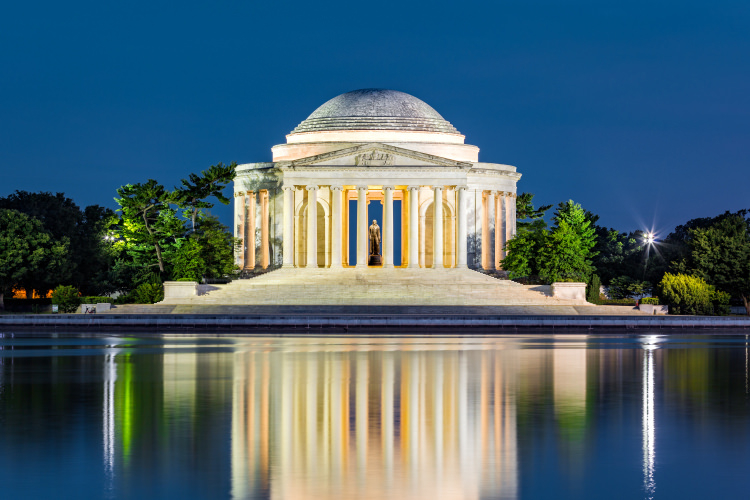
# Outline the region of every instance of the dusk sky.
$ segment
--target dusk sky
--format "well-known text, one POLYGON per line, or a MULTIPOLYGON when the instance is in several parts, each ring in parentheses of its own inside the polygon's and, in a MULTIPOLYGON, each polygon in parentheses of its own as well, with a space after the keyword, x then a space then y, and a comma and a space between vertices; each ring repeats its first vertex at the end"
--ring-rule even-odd
MULTIPOLYGON (((339 94, 359 88, 387 88, 407 92, 427 102, 480 149, 480 161, 515 165, 523 175, 517 190, 535 193, 537 204, 573 199, 601 217, 599 224, 627 231, 652 227, 665 232, 687 220, 750 207, 750 1, 620 1, 408 2, 294 2, 172 2, 138 1, 5 2, 0 13, 0 197, 17 190, 63 192, 81 205, 98 204, 113 207, 116 187, 155 178, 169 187, 214 163, 271 161, 271 148, 321 104, 339 94)), ((214 209, 226 224, 231 220, 231 206, 214 209)))

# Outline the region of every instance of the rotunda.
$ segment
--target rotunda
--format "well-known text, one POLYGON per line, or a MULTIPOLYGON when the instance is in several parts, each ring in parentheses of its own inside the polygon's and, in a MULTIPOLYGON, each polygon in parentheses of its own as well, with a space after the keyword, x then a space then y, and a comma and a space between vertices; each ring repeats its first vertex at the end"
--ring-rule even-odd
POLYGON ((478 270, 500 270, 505 244, 515 233, 516 184, 521 176, 512 165, 479 162, 479 148, 465 143, 463 135, 428 104, 409 94, 393 90, 363 89, 342 94, 321 105, 286 136, 286 143, 272 147, 272 162, 240 164, 234 184, 235 236, 241 240, 235 257, 240 268, 249 271, 288 268, 468 268, 478 270), (372 246, 368 244, 368 226, 375 219, 383 232, 378 259, 372 259, 372 246))

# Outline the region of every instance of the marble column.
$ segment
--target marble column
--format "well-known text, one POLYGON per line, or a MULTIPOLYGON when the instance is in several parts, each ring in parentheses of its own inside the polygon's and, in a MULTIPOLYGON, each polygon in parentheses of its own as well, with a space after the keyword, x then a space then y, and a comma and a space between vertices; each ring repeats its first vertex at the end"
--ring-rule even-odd
POLYGON ((494 269, 495 223, 495 197, 493 191, 485 191, 484 201, 482 247, 482 267, 486 270, 494 269))
POLYGON ((357 253, 356 268, 364 268, 368 266, 368 222, 367 199, 367 186, 358 186, 357 221, 357 253))
POLYGON ((464 186, 457 187, 458 192, 457 227, 457 268, 467 268, 467 208, 467 188, 464 186))
POLYGON ((388 268, 394 267, 394 246, 393 242, 394 236, 393 199, 393 194, 394 186, 383 186, 384 193, 383 238, 383 267, 388 268))
POLYGON ((256 194, 253 190, 246 193, 247 221, 247 232, 245 264, 245 269, 253 270, 256 265, 256 229, 257 225, 256 214, 256 194))
POLYGON ((444 251, 443 240, 443 203, 442 186, 433 186, 434 195, 433 206, 434 210, 433 221, 433 268, 438 269, 443 268, 443 255, 444 251))
POLYGON ((506 201, 506 206, 508 214, 510 214, 508 219, 506 228, 508 240, 512 239, 516 233, 516 194, 509 192, 506 201))
POLYGON ((497 269, 502 269, 502 264, 500 261, 506 257, 505 249, 508 239, 508 227, 509 215, 507 202, 508 200, 508 193, 501 191, 498 194, 498 219, 499 223, 502 223, 502 230, 498 230, 499 238, 499 253, 497 269))
POLYGON ((307 255, 306 268, 318 268, 317 257, 317 194, 318 186, 310 185, 305 187, 308 194, 307 217, 307 255))
POLYGON ((294 267, 294 191, 294 187, 285 185, 283 188, 283 238, 282 249, 283 255, 282 268, 288 268, 294 267))
POLYGON ((332 209, 331 232, 332 247, 331 258, 331 268, 342 268, 342 246, 343 242, 342 227, 342 204, 343 186, 332 185, 330 188, 332 199, 332 209))
POLYGON ((408 245, 408 268, 419 268, 419 240, 418 242, 419 217, 418 196, 419 186, 408 186, 408 245))
POLYGON ((262 190, 259 194, 260 201, 261 229, 261 249, 259 257, 262 269, 268 269, 270 262, 270 247, 269 234, 270 236, 269 225, 270 221, 269 204, 270 198, 268 190, 262 190))
POLYGON ((494 269, 498 270, 502 269, 501 261, 503 257, 503 248, 504 244, 503 240, 504 236, 503 225, 503 209, 504 199, 502 190, 494 192, 495 198, 495 250, 494 269))
POLYGON ((239 239, 238 248, 235 248, 235 261, 241 270, 244 268, 245 252, 245 248, 246 242, 245 238, 246 226, 246 216, 245 193, 242 191, 235 193, 235 201, 234 205, 235 213, 234 237, 239 239))

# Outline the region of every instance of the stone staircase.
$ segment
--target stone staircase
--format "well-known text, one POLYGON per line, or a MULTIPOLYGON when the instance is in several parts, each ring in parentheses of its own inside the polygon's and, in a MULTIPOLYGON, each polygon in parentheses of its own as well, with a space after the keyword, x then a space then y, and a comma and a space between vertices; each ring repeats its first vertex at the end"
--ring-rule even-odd
POLYGON ((164 300, 158 306, 175 305, 215 306, 220 305, 349 305, 376 306, 380 305, 469 306, 491 305, 496 306, 578 306, 596 307, 584 301, 559 299, 551 297, 549 286, 526 286, 507 280, 501 280, 467 269, 384 269, 380 268, 308 269, 281 269, 249 279, 236 280, 226 285, 203 285, 201 295, 195 297, 164 300))

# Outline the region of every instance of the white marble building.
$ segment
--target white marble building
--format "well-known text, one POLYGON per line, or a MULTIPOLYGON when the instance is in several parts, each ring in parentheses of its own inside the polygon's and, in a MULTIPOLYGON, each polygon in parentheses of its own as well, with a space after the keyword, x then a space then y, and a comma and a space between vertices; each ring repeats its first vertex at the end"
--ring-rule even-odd
POLYGON ((479 147, 463 143, 466 138, 428 104, 408 94, 391 90, 367 89, 344 93, 323 104, 286 136, 286 143, 272 147, 273 161, 239 165, 234 185, 235 205, 235 236, 244 242, 236 257, 241 269, 252 270, 285 267, 330 268, 367 267, 367 230, 373 218, 367 211, 356 208, 382 202, 382 267, 499 269, 506 241, 515 233, 516 184, 521 176, 512 165, 479 162, 479 147))

